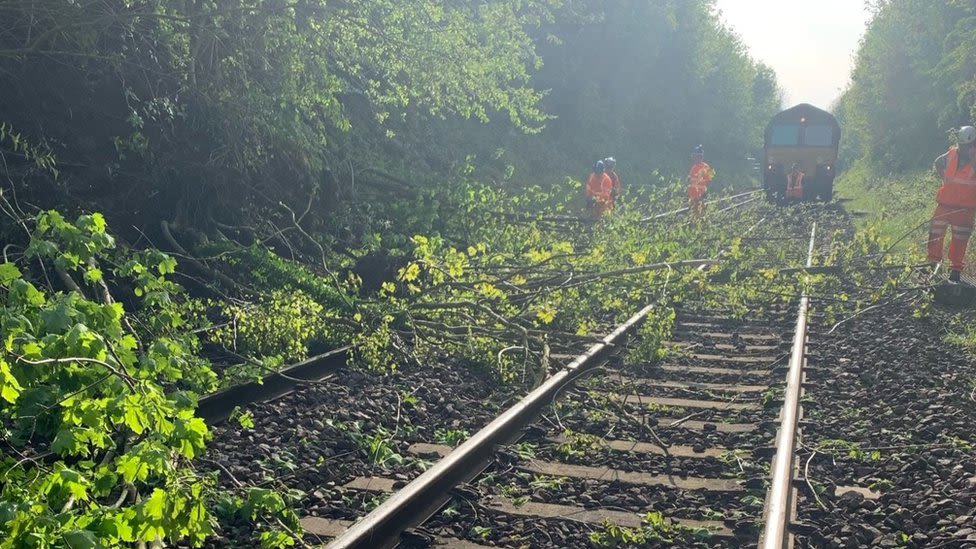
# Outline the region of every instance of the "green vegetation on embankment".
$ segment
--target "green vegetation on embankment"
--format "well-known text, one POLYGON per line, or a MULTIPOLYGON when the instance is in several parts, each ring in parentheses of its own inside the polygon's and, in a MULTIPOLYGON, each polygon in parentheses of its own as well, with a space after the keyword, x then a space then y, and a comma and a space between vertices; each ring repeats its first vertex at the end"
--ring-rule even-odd
POLYGON ((925 251, 923 247, 934 205, 934 196, 940 182, 930 172, 918 172, 907 174, 878 174, 863 162, 842 173, 837 182, 838 195, 852 199, 844 206, 850 211, 858 211, 866 213, 857 222, 859 229, 877 231, 879 236, 899 250, 909 252, 924 260, 925 251))
POLYGON ((868 219, 886 238, 900 242, 899 246, 917 250, 924 241, 939 181, 931 173, 932 161, 954 141, 954 130, 976 120, 976 45, 976 4, 966 0, 939 2, 920 0, 888 0, 872 4, 873 14, 856 56, 850 85, 833 109, 844 131, 841 147, 842 162, 850 167, 838 182, 838 193, 856 199, 849 207, 870 212, 868 219))
MULTIPOLYGON (((976 4, 969 0, 934 2, 923 0, 888 0, 873 4, 874 13, 857 53, 850 85, 834 109, 845 132, 842 142, 842 155, 846 164, 853 166, 838 184, 839 193, 856 198, 852 207, 869 211, 881 232, 893 242, 903 238, 901 245, 916 252, 924 260, 924 243, 939 181, 931 172, 931 162, 954 142, 954 131, 961 126, 976 123, 976 4)), ((976 350, 976 333, 966 327, 972 321, 961 317, 950 341, 976 350)), ((971 243, 967 256, 971 266, 975 253, 971 243)))

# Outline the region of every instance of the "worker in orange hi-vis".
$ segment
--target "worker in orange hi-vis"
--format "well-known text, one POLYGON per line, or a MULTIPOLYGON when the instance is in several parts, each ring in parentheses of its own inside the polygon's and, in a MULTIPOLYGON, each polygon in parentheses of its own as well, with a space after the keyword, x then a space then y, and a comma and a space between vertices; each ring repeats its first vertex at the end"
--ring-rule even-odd
POLYGON ((615 171, 616 165, 616 161, 614 157, 609 157, 604 159, 605 171, 611 180, 612 184, 611 201, 612 202, 611 209, 621 194, 621 184, 619 176, 615 171))
POLYGON ((976 216, 976 129, 972 126, 963 126, 958 133, 957 146, 953 147, 934 161, 934 169, 943 180, 936 197, 937 205, 931 221, 928 244, 928 259, 933 262, 941 262, 943 253, 943 244, 947 227, 952 226, 952 237, 949 248, 950 272, 949 281, 958 282, 964 265, 965 254, 969 239, 972 233, 976 216))
POLYGON ((598 160, 593 167, 593 171, 589 177, 585 189, 585 193, 589 207, 595 220, 599 220, 602 215, 613 207, 612 196, 613 182, 605 172, 605 164, 602 160, 598 160))
POLYGON ((694 163, 691 168, 687 179, 688 183, 689 210, 693 218, 700 218, 704 209, 704 198, 707 192, 708 185, 712 181, 715 171, 703 160, 704 154, 702 145, 698 145, 693 151, 692 158, 694 163))
POLYGON ((787 174, 787 184, 785 194, 785 198, 790 199, 803 199, 803 179, 805 175, 799 168, 798 164, 794 163, 789 174, 787 174))

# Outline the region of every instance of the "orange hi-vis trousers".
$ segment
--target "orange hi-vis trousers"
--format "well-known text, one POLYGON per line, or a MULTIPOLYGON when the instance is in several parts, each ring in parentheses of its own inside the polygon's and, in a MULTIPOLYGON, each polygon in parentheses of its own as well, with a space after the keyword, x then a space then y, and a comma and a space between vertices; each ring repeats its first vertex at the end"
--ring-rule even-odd
POLYGON ((952 225, 952 236, 949 248, 950 269, 962 271, 964 264, 967 245, 973 231, 976 208, 969 208, 943 204, 938 204, 933 215, 930 227, 928 246, 928 260, 938 262, 942 260, 945 234, 948 227, 952 225))
POLYGON ((692 218, 700 218, 704 211, 704 197, 707 191, 707 186, 703 184, 694 184, 689 187, 689 212, 692 218))

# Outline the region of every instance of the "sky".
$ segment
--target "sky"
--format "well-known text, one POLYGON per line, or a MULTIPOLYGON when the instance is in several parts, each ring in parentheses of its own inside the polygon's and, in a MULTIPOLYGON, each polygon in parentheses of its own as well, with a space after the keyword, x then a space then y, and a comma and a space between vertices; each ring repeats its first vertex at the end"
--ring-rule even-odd
POLYGON ((809 103, 827 110, 847 86, 855 54, 869 16, 862 0, 717 0, 716 5, 727 25, 739 35, 753 58, 773 68, 784 91, 786 107, 801 103, 809 103))

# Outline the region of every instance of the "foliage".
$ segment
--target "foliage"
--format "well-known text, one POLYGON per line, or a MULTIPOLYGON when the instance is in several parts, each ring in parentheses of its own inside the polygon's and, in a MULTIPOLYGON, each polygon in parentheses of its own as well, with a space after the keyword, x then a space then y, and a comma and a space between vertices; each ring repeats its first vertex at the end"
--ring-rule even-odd
MULTIPOLYGON (((369 367, 386 368, 394 362, 392 354, 422 363, 443 352, 480 366, 502 380, 532 383, 542 376, 541 368, 545 347, 593 340, 594 331, 619 323, 637 311, 639 304, 655 300, 670 283, 680 289, 682 276, 698 276, 674 267, 683 260, 710 256, 721 236, 696 230, 688 225, 646 220, 646 202, 665 209, 683 198, 676 189, 650 194, 633 193, 634 202, 621 204, 614 214, 591 228, 584 219, 564 215, 573 211, 566 188, 576 188, 579 182, 568 181, 564 187, 545 190, 533 187, 515 195, 470 180, 440 195, 439 211, 463 211, 464 216, 438 217, 439 230, 411 237, 412 254, 396 272, 395 280, 382 283, 377 299, 358 303, 364 331, 356 339, 361 360, 369 367)), ((666 314, 651 321, 656 330, 664 330, 671 317, 666 314)))
POLYGON ((659 313, 652 313, 637 330, 637 341, 636 345, 628 349, 626 361, 631 364, 650 364, 657 363, 668 354, 664 344, 670 336, 675 317, 675 312, 673 308, 669 308, 659 313))
POLYGON ((180 227, 193 226, 215 242, 225 233, 251 243, 283 240, 299 221, 316 241, 366 238, 377 201, 409 199, 443 185, 476 154, 486 181, 519 186, 579 175, 593 159, 612 153, 622 158, 625 186, 655 185, 651 171, 684 172, 690 147, 702 141, 722 173, 746 175, 745 155, 754 153, 763 120, 779 108, 779 92, 772 70, 750 59, 738 38, 721 23, 712 0, 605 3, 591 0, 507 0, 489 3, 373 0, 354 2, 243 0, 190 2, 13 0, 0 6, 0 68, 12 84, 0 100, 0 123, 59 157, 62 176, 34 174, 20 182, 20 193, 47 207, 96 202, 116 225, 153 229, 164 216, 180 227))
MULTIPOLYGON (((358 286, 354 280, 337 281, 316 271, 313 266, 314 262, 305 258, 286 259, 271 249, 256 243, 246 247, 240 246, 230 242, 222 242, 200 247, 199 253, 213 257, 217 263, 224 266, 226 270, 247 273, 249 283, 255 288, 299 292, 311 299, 328 315, 332 317, 349 313, 352 297, 358 286)), ((324 242, 329 248, 328 266, 335 267, 346 266, 339 255, 332 250, 333 242, 324 242)), ((323 330, 323 336, 333 342, 348 337, 348 333, 331 335, 331 330, 323 330)), ((342 326, 335 326, 338 331, 342 326)))
POLYGON ((452 446, 457 446, 466 440, 471 435, 466 429, 445 429, 441 428, 436 430, 434 434, 434 439, 437 443, 452 446))
POLYGON ((897 175, 891 174, 879 174, 864 162, 858 162, 855 166, 843 173, 836 184, 840 192, 852 199, 849 209, 867 212, 857 225, 863 228, 870 228, 878 233, 879 237, 891 241, 898 251, 911 253, 917 256, 925 256, 930 217, 935 206, 935 194, 940 182, 936 176, 928 170, 897 175))
POLYGON ((226 347, 247 355, 271 359, 277 362, 297 362, 307 357, 309 345, 314 343, 322 336, 322 327, 330 322, 321 305, 299 290, 284 290, 274 289, 270 296, 260 298, 256 304, 241 305, 230 303, 221 303, 222 315, 231 319, 229 323, 213 333, 213 339, 226 347))
POLYGON ((953 318, 948 327, 948 332, 945 337, 946 342, 959 347, 965 350, 969 356, 976 357, 976 328, 974 328, 969 314, 963 313, 953 318))
POLYGON ((882 456, 880 450, 870 450, 862 449, 858 443, 841 439, 828 439, 819 441, 816 447, 816 451, 829 454, 836 457, 845 456, 850 459, 858 461, 876 461, 880 460, 882 456))
POLYGON ((547 118, 538 105, 543 93, 530 86, 530 73, 541 63, 528 32, 551 18, 551 0, 510 0, 488 3, 374 0, 349 3, 304 0, 290 3, 269 0, 197 1, 12 0, 0 5, 0 69, 11 84, 0 102, 0 119, 35 141, 47 140, 70 175, 61 181, 65 191, 83 193, 114 213, 133 212, 156 219, 170 209, 179 225, 196 219, 211 228, 218 220, 236 226, 243 211, 256 224, 271 211, 282 213, 278 202, 298 203, 324 185, 335 191, 332 171, 339 142, 355 121, 385 142, 394 135, 389 121, 410 112, 484 120, 496 111, 521 130, 536 131, 547 118))
MULTIPOLYGON (((196 394, 214 389, 217 377, 200 355, 200 344, 193 332, 201 328, 201 307, 170 279, 177 266, 175 259, 154 249, 141 251, 117 250, 101 214, 81 215, 72 223, 53 210, 19 222, 32 230, 29 246, 0 265, 0 332, 5 336, 0 362, 0 420, 5 442, 0 449, 0 538, 0 547, 47 546, 94 547, 127 545, 144 542, 200 546, 214 531, 217 519, 239 514, 257 523, 256 534, 264 547, 285 547, 295 542, 288 532, 298 531, 297 517, 281 494, 256 487, 217 491, 213 476, 198 473, 193 461, 203 454, 210 431, 202 419, 195 416, 196 394), (53 268, 68 292, 38 283, 53 268), (90 290, 99 293, 99 302, 85 297, 90 290)), ((249 413, 237 416, 242 428, 254 424, 249 413)))
POLYGON ((708 538, 711 534, 706 528, 693 528, 676 523, 666 518, 661 512, 651 511, 644 514, 641 518, 641 527, 633 529, 619 526, 605 519, 602 529, 590 533, 590 542, 597 547, 605 548, 628 547, 644 547, 656 542, 661 542, 669 544, 708 538))
POLYGON ((270 489, 258 487, 247 487, 240 493, 228 493, 223 491, 216 496, 215 512, 222 519, 228 521, 235 517, 244 518, 256 523, 260 523, 269 519, 282 528, 267 529, 258 534, 259 545, 265 549, 281 549, 295 545, 295 540, 291 532, 300 531, 299 518, 292 509, 299 499, 290 494, 285 495, 270 489))
MULTIPOLYGON (((131 257, 116 270, 129 279, 140 306, 141 334, 129 329, 123 304, 116 302, 94 302, 76 291, 53 293, 33 285, 14 262, 0 266, 3 307, 0 313, 4 347, 0 362, 3 404, 1 411, 6 443, 2 453, 3 546, 50 544, 116 545, 138 541, 183 540, 197 546, 214 530, 204 499, 212 481, 195 473, 189 461, 202 453, 209 433, 202 419, 193 416, 193 398, 178 386, 201 388, 200 383, 214 380, 208 366, 194 355, 195 347, 176 334, 186 321, 173 304, 179 289, 166 280, 176 262, 160 253, 131 257)), ((71 224, 54 211, 40 214, 27 255, 96 283, 103 278, 98 261, 106 261, 113 242, 100 215, 84 215, 71 224)))
POLYGON ((780 109, 781 93, 773 70, 751 59, 737 36, 723 25, 712 0, 671 1, 667 0, 608 2, 593 0, 571 0, 555 11, 552 22, 533 33, 544 65, 532 76, 538 88, 551 90, 541 104, 555 116, 540 135, 516 135, 503 125, 492 123, 485 129, 452 120, 430 124, 424 119, 405 125, 405 131, 425 137, 423 142, 401 149, 406 153, 422 148, 431 166, 445 166, 445 155, 457 165, 468 153, 475 153, 480 164, 478 177, 505 185, 555 182, 567 174, 579 178, 595 160, 611 154, 618 159, 625 190, 659 184, 654 173, 685 175, 690 164, 690 151, 696 144, 704 143, 711 164, 721 171, 723 183, 749 179, 747 156, 756 156, 766 120, 780 109))
POLYGON ((567 439, 556 447, 556 452, 564 459, 584 458, 590 452, 598 448, 599 438, 593 435, 571 431, 567 431, 562 434, 567 439))
POLYGON ((0 156, 6 156, 3 152, 19 156, 26 161, 31 162, 39 169, 50 174, 56 178, 58 174, 55 158, 49 147, 43 144, 39 145, 33 143, 16 130, 10 123, 0 121, 0 156))
POLYGON ((876 221, 866 223, 856 232, 851 228, 836 229, 830 233, 828 228, 846 222, 841 218, 830 219, 838 214, 837 210, 821 210, 819 206, 799 205, 790 208, 786 215, 768 219, 763 230, 784 237, 781 241, 751 241, 749 246, 738 246, 728 255, 720 272, 713 272, 728 282, 703 287, 701 295, 705 302, 739 316, 762 311, 777 303, 793 303, 802 289, 813 299, 813 306, 829 324, 850 319, 869 307, 896 303, 915 304, 921 311, 926 305, 926 295, 918 291, 926 287, 921 285, 917 260, 898 245, 905 234, 898 234, 898 239, 881 232, 885 225, 876 221), (818 224, 818 235, 813 257, 813 265, 830 267, 822 273, 808 274, 798 269, 781 270, 783 265, 798 267, 805 264, 811 226, 815 220, 818 224), (797 218, 809 221, 801 224, 794 223, 797 218))
POLYGON ((946 148, 948 131, 952 128, 971 123, 976 116, 976 80, 972 68, 976 62, 973 23, 976 19, 976 4, 962 0, 934 3, 921 0, 888 0, 874 3, 874 12, 856 57, 851 85, 839 102, 837 113, 845 130, 844 155, 848 164, 863 157, 886 173, 913 170, 926 166, 946 148))

